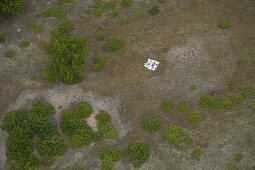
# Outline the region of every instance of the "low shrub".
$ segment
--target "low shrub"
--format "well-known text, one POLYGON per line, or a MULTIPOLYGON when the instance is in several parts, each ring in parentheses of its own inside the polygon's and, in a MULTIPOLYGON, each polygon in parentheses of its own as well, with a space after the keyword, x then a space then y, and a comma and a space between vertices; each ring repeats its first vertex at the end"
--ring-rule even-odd
POLYGON ((100 154, 101 165, 101 169, 106 170, 111 170, 113 166, 114 162, 118 161, 119 159, 120 161, 121 155, 121 151, 117 148, 106 148, 108 149, 104 149, 100 154))
POLYGON ((175 125, 171 125, 173 126, 170 126, 167 130, 165 134, 165 139, 171 144, 180 144, 182 143, 187 144, 191 144, 192 142, 192 138, 188 131, 185 129, 181 127, 175 125))
POLYGON ((1 32, 0 35, 0 44, 1 44, 5 43, 8 36, 8 33, 6 32, 1 32))
POLYGON ((38 33, 40 33, 44 31, 43 27, 40 25, 39 25, 34 21, 30 21, 28 22, 28 26, 33 32, 38 33))
POLYGON ((227 170, 238 170, 237 166, 236 165, 232 163, 228 163, 227 166, 227 170))
POLYGON ((95 134, 91 128, 91 127, 86 124, 85 125, 77 129, 75 129, 75 133, 70 137, 71 142, 74 146, 79 147, 90 144, 91 143, 96 140, 95 139, 94 133, 95 134))
POLYGON ((103 70, 105 65, 108 61, 108 58, 104 56, 98 56, 100 57, 96 57, 94 61, 92 69, 94 70, 92 71, 98 72, 103 70))
POLYGON ((230 27, 231 26, 230 21, 229 21, 225 19, 220 19, 218 22, 218 27, 222 29, 226 29, 230 27))
POLYGON ((201 116, 200 112, 196 111, 195 111, 188 113, 187 118, 187 120, 190 122, 197 123, 201 121, 201 116))
POLYGON ((168 100, 163 100, 162 103, 162 107, 164 112, 167 113, 171 112, 173 109, 173 104, 168 100))
POLYGON ((147 119, 144 121, 142 126, 144 130, 148 131, 149 132, 155 132, 160 130, 161 129, 161 125, 159 120, 154 118, 150 118, 148 119, 147 119))
POLYGON ((218 109, 228 109, 232 108, 234 103, 233 102, 231 99, 224 97, 226 98, 218 97, 209 96, 205 96, 201 98, 199 102, 201 106, 205 108, 218 109))
POLYGON ((114 52, 119 50, 122 46, 122 44, 121 40, 120 40, 116 38, 112 38, 111 40, 110 38, 107 42, 107 48, 110 52, 114 52))
POLYGON ((67 13, 61 5, 57 5, 55 6, 54 6, 46 10, 39 14, 40 17, 55 17, 55 18, 60 20, 61 19, 65 18, 67 14, 67 13))
POLYGON ((186 102, 182 102, 177 106, 179 107, 177 107, 179 112, 186 113, 190 110, 190 105, 186 102))
POLYGON ((111 13, 112 18, 113 17, 117 17, 119 15, 119 11, 117 10, 113 10, 111 13))
POLYGON ((149 15, 153 16, 158 14, 160 11, 158 7, 159 6, 155 6, 149 9, 147 10, 149 11, 147 11, 149 15))
POLYGON ((41 101, 37 100, 38 101, 33 101, 32 104, 32 113, 36 114, 41 117, 45 117, 55 114, 55 110, 53 106, 49 103, 45 101, 41 101))
POLYGON ((128 145, 127 152, 129 160, 130 160, 135 168, 137 168, 139 167, 149 159, 150 155, 150 151, 149 147, 145 144, 138 141, 135 141, 133 142, 128 145))
POLYGON ((75 105, 74 106, 72 109, 73 115, 74 116, 79 119, 83 119, 87 118, 92 114, 93 110, 92 106, 89 103, 85 102, 81 102, 79 103, 78 103, 75 105))
POLYGON ((10 59, 15 59, 16 53, 14 49, 7 49, 5 52, 5 56, 10 59))
POLYGON ((192 158, 197 160, 201 160, 200 159, 202 153, 200 148, 196 148, 192 151, 191 156, 192 158))
POLYGON ((10 14, 14 14, 21 10, 22 8, 23 10, 24 4, 24 0, 1 0, 0 3, 0 16, 3 15, 10 14))
POLYGON ((122 7, 127 8, 131 6, 133 2, 133 0, 121 0, 121 3, 122 7))
POLYGON ((29 47, 30 43, 30 41, 28 40, 22 40, 19 42, 19 46, 23 48, 25 48, 29 47))
POLYGON ((234 156, 234 161, 236 162, 240 162, 244 157, 242 153, 236 153, 234 156))
POLYGON ((195 85, 193 85, 189 88, 193 91, 196 91, 197 90, 197 86, 195 85))

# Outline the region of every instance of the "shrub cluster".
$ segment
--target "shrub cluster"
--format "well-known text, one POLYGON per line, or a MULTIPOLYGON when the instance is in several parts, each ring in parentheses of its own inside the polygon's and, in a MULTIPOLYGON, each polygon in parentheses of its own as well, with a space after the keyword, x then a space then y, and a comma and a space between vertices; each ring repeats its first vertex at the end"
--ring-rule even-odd
POLYGON ((8 33, 6 32, 0 32, 0 44, 1 44, 5 43, 8 36, 8 33))
POLYGON ((168 100, 163 100, 162 103, 162 107, 164 112, 167 113, 171 112, 173 109, 173 104, 168 100))
POLYGON ((133 0, 121 0, 121 3, 122 7, 127 8, 131 6, 133 2, 133 0))
POLYGON ((188 113, 187 117, 188 121, 195 123, 197 123, 201 121, 201 116, 200 112, 196 111, 191 111, 193 112, 188 113))
POLYGON ((154 118, 149 118, 144 121, 142 126, 143 128, 144 129, 149 132, 155 132, 160 130, 161 129, 161 125, 159 120, 154 118))
POLYGON ((111 139, 115 139, 117 137, 118 133, 118 132, 114 127, 111 122, 111 118, 110 114, 104 111, 99 111, 101 112, 97 114, 96 117, 97 124, 98 130, 100 134, 103 138, 111 139))
POLYGON ((78 147, 92 143, 95 139, 96 135, 93 131, 90 126, 87 125, 84 119, 85 119, 89 117, 93 111, 91 105, 85 102, 83 102, 76 104, 73 108, 69 109, 64 109, 61 113, 61 118, 60 127, 63 133, 67 136, 68 136, 71 142, 74 146, 78 147))
POLYGON ((64 21, 55 29, 50 31, 51 37, 50 41, 45 44, 45 48, 50 57, 52 62, 50 66, 42 70, 42 75, 45 80, 50 82, 58 80, 62 80, 66 83, 74 83, 80 80, 80 73, 84 66, 84 59, 88 51, 87 46, 87 42, 85 37, 74 37, 70 35, 73 28, 71 21, 64 21))
POLYGON ((14 59, 16 55, 16 53, 14 49, 10 48, 9 50, 8 48, 5 52, 5 56, 10 59, 14 59))
POLYGON ((220 19, 218 22, 218 27, 222 29, 226 29, 230 27, 231 24, 229 23, 231 22, 225 19, 220 19))
POLYGON ((133 142, 128 145, 127 151, 128 157, 132 163, 135 168, 137 168, 139 167, 149 159, 150 155, 150 151, 149 147, 145 144, 138 141, 135 141, 133 142))
POLYGON ((192 142, 192 138, 188 131, 185 129, 181 127, 175 125, 171 125, 173 126, 170 126, 167 130, 165 134, 165 139, 171 144, 180 144, 182 143, 187 144, 191 144, 192 142))
POLYGON ((17 168, 24 169, 36 169, 39 165, 39 160, 34 154, 34 149, 32 143, 33 137, 37 136, 38 138, 36 143, 36 147, 41 158, 41 162, 44 160, 52 160, 48 163, 50 164, 54 161, 55 157, 61 155, 65 152, 67 148, 63 141, 58 137, 56 132, 56 128, 53 124, 49 119, 55 112, 54 108, 47 102, 37 101, 32 102, 32 109, 29 111, 14 111, 7 113, 2 122, 1 127, 3 130, 8 132, 10 136, 8 138, 6 144, 7 148, 6 153, 8 161, 12 162, 15 161, 16 163, 12 165, 13 169, 17 168))
POLYGON ((182 102, 177 106, 179 107, 177 107, 179 112, 186 113, 190 110, 190 105, 186 102, 182 102))
POLYGON ((8 14, 14 14, 21 10, 24 6, 24 0, 1 0, 0 3, 0 16, 8 14))
POLYGON ((118 4, 118 0, 111 0, 107 1, 101 0, 93 0, 93 11, 94 15, 98 17, 102 15, 104 15, 102 14, 108 10, 116 10, 118 4))
POLYGON ((19 42, 19 46, 23 48, 25 48, 29 47, 30 43, 30 41, 28 40, 22 40, 19 42))
POLYGON ((105 149, 100 153, 101 167, 102 170, 111 170, 113 166, 114 162, 118 161, 119 159, 120 161, 121 155, 121 151, 117 148, 107 148, 109 149, 105 149))
POLYGON ((122 47, 122 43, 121 40, 120 40, 116 38, 113 38, 108 40, 106 45, 108 50, 108 51, 113 52, 117 51, 122 47))
POLYGON ((94 70, 92 71, 98 72, 103 70, 105 65, 108 61, 108 58, 104 56, 98 56, 100 57, 96 57, 94 61, 92 69, 94 70))
POLYGON ((28 26, 33 32, 38 33, 40 33, 44 31, 43 27, 40 25, 39 25, 34 21, 30 21, 28 22, 28 26))
POLYGON ((44 11, 37 16, 42 17, 55 17, 55 18, 60 20, 61 19, 65 18, 67 14, 67 13, 61 5, 56 5, 44 11))
POLYGON ((200 159, 202 153, 200 148, 196 148, 192 151, 191 156, 192 158, 197 160, 201 160, 200 159))

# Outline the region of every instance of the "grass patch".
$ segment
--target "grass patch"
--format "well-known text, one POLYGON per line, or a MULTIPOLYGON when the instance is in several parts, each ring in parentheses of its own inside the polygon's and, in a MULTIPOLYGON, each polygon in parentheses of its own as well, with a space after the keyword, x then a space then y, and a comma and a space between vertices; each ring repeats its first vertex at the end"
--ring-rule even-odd
POLYGON ((133 0, 121 0, 121 3, 122 7, 127 8, 131 6, 133 2, 133 0))
POLYGON ((30 21, 28 22, 28 26, 33 32, 38 33, 40 33, 44 31, 43 27, 40 25, 39 25, 34 21, 30 21))
POLYGON ((117 148, 106 148, 108 149, 104 149, 100 154, 101 168, 103 170, 111 170, 113 166, 114 162, 118 161, 119 159, 120 161, 121 155, 121 151, 117 148))
POLYGON ((191 154, 191 156, 193 159, 200 160, 200 159, 202 152, 200 148, 197 148, 193 149, 193 150, 191 154))
POLYGON ((163 100, 161 106, 162 104, 162 108, 165 113, 168 113, 172 111, 173 109, 173 104, 168 100, 163 100))
POLYGON ((106 45, 108 50, 108 51, 113 52, 117 51, 122 47, 122 43, 120 39, 114 38, 108 40, 106 45))
POLYGON ((201 113, 197 111, 193 111, 193 112, 188 113, 187 118, 188 121, 194 123, 199 123, 201 120, 201 113))
POLYGON ((56 28, 50 31, 51 37, 50 41, 45 44, 45 49, 48 54, 51 58, 52 62, 47 68, 43 68, 42 75, 43 79, 49 82, 53 82, 59 80, 64 82, 70 84, 78 82, 81 78, 80 79, 80 74, 83 69, 84 65, 84 59, 88 52, 87 45, 87 41, 85 37, 74 37, 70 35, 73 28, 71 21, 64 21, 56 28))
POLYGON ((118 135, 118 132, 114 127, 111 122, 111 118, 110 114, 104 111, 100 111, 96 116, 96 118, 98 130, 100 134, 103 138, 112 139, 116 139, 118 135))
POLYGON ((149 11, 147 11, 149 15, 153 16, 158 14, 160 11, 158 6, 155 6, 149 9, 147 10, 149 11))
POLYGON ((117 17, 119 15, 119 11, 117 10, 113 10, 111 13, 112 18, 113 17, 117 17))
POLYGON ((180 105, 177 106, 178 111, 183 113, 187 113, 190 109, 190 105, 186 102, 182 102, 178 104, 180 105))
POLYGON ((61 19, 65 18, 67 14, 67 13, 61 5, 58 5, 54 6, 46 10, 39 14, 39 17, 53 17, 60 20, 61 19))
POLYGON ((8 33, 6 32, 0 32, 0 44, 1 44, 5 43, 8 36, 8 33))
POLYGON ((234 161, 236 162, 240 162, 244 157, 242 153, 236 153, 234 156, 234 161))
POLYGON ((147 131, 148 132, 155 132, 160 130, 161 128, 161 124, 159 120, 154 118, 148 118, 150 119, 146 119, 143 123, 142 125, 143 129, 147 131))
POLYGON ((228 109, 232 108, 234 103, 233 102, 231 99, 224 97, 219 97, 209 96, 205 96, 201 98, 199 102, 201 106, 205 108, 218 109, 228 109))
POLYGON ((189 88, 193 91, 196 91, 197 90, 197 86, 195 85, 193 85, 189 88))
POLYGON ((187 144, 191 144, 192 142, 192 138, 188 131, 185 129, 179 126, 173 125, 171 126, 167 129, 167 130, 165 134, 165 139, 171 144, 182 144, 180 143, 187 144))
POLYGON ((130 160, 135 168, 141 167, 141 165, 147 161, 149 159, 150 155, 150 151, 149 147, 145 144, 138 141, 135 141, 133 142, 128 145, 127 152, 129 160, 130 160))
POLYGON ((95 32, 93 36, 96 41, 105 41, 107 39, 107 35, 106 31, 102 28, 99 29, 99 30, 95 32))
POLYGON ((30 77, 31 82, 32 81, 36 81, 37 77, 35 74, 31 74, 30 77))
POLYGON ((30 41, 28 40, 22 40, 19 42, 19 46, 23 48, 26 48, 30 46, 30 41))
POLYGON ((221 19, 217 22, 219 23, 217 24, 219 28, 224 29, 226 29, 230 27, 231 26, 230 21, 229 21, 225 19, 221 19))
POLYGON ((93 68, 92 66, 93 71, 98 72, 103 70, 105 65, 106 63, 107 65, 108 59, 108 58, 104 56, 98 56, 100 57, 96 57, 93 64, 93 68))
POLYGON ((238 170, 237 166, 236 165, 232 163, 228 163, 227 166, 227 170, 238 170))
POLYGON ((16 53, 14 49, 7 49, 5 52, 5 57, 6 57, 13 60, 14 58, 15 60, 16 53))

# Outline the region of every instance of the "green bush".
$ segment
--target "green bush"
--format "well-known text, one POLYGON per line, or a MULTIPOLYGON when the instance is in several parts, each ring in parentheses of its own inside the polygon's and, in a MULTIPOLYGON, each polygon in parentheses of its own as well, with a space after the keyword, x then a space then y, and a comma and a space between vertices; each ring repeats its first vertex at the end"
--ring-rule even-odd
POLYGON ((61 5, 57 5, 55 6, 54 6, 50 8, 39 14, 40 17, 55 17, 55 18, 60 20, 61 19, 65 18, 67 14, 67 13, 61 5))
POLYGON ((93 0, 93 12, 96 17, 98 17, 102 15, 106 10, 107 9, 107 5, 106 4, 108 3, 102 0, 93 0))
POLYGON ((40 33, 44 31, 43 27, 40 25, 39 25, 34 21, 30 21, 28 22, 28 26, 33 32, 38 33, 40 33))
POLYGON ((89 103, 85 102, 82 102, 78 103, 75 105, 74 106, 72 109, 73 113, 73 117, 74 116, 79 119, 83 119, 87 118, 92 114, 93 110, 92 106, 89 103))
POLYGON ((191 156, 192 158, 197 160, 201 160, 200 159, 202 153, 200 148, 196 148, 192 151, 191 156))
POLYGON ((21 10, 24 6, 24 0, 1 0, 0 3, 0 15, 13 14, 14 14, 21 10))
POLYGON ((104 149, 100 154, 101 165, 101 169, 106 170, 111 170, 113 166, 114 162, 118 161, 119 159, 120 161, 121 155, 121 151, 117 148, 106 148, 108 149, 104 149))
POLYGON ((91 128, 91 127, 86 124, 81 128, 81 126, 78 130, 77 128, 75 133, 76 134, 74 134, 70 137, 71 141, 74 146, 78 147, 90 144, 91 143, 96 140, 95 139, 94 133, 95 134, 91 128))
POLYGON ((5 56, 10 59, 14 59, 16 55, 16 53, 14 49, 7 49, 5 52, 5 56))
POLYGON ((127 8, 131 6, 133 2, 133 0, 121 0, 121 3, 122 7, 127 8))
POLYGON ((218 22, 218 27, 222 29, 226 29, 230 27, 231 26, 230 21, 229 21, 225 19, 220 19, 218 22))
POLYGON ((147 10, 149 11, 147 11, 149 15, 153 16, 158 14, 160 11, 158 7, 159 6, 155 6, 149 9, 147 10))
POLYGON ((163 100, 162 103, 162 107, 164 112, 167 113, 171 112, 173 109, 173 104, 168 100, 163 100))
POLYGON ((41 117, 45 117, 55 114, 55 110, 53 106, 49 103, 44 101, 42 101, 36 100, 38 101, 33 101, 32 104, 32 112, 35 114, 39 115, 41 117))
POLYGON ((244 157, 242 153, 236 153, 234 156, 234 161, 236 162, 240 162, 244 157))
POLYGON ((113 38, 107 41, 107 48, 110 52, 114 52, 119 50, 122 46, 122 44, 121 40, 117 39, 118 38, 113 38))
POLYGON ((201 121, 201 116, 200 112, 196 111, 194 111, 189 113, 188 112, 187 118, 189 122, 197 123, 201 121))
POLYGON ((30 43, 30 41, 28 40, 21 40, 19 44, 20 47, 25 48, 29 47, 30 43))
POLYGON ((25 127, 28 123, 29 124, 27 117, 27 112, 25 111, 14 111, 7 113, 4 117, 1 124, 1 129, 10 133, 15 127, 19 127, 23 129, 23 131, 25 127))
POLYGON ((111 13, 112 18, 113 17, 117 17, 119 15, 119 11, 117 10, 113 10, 111 13))
POLYGON ((182 102, 177 106, 179 107, 177 107, 179 111, 183 113, 187 113, 190 109, 190 105, 186 102, 182 102))
POLYGON ((96 116, 97 125, 99 132, 100 133, 102 137, 109 139, 115 139, 117 137, 118 133, 118 132, 114 127, 111 122, 111 118, 110 114, 104 111, 100 111, 96 116))
POLYGON ((195 85, 193 85, 189 88, 193 91, 196 91, 197 90, 197 86, 195 85))
POLYGON ((92 71, 98 72, 103 70, 105 65, 108 61, 108 58, 104 56, 98 56, 100 57, 96 57, 94 61, 92 69, 94 70, 92 71))
POLYGON ((110 1, 106 2, 106 5, 105 5, 107 9, 112 9, 112 10, 117 8, 118 2, 118 0, 108 0, 110 1))
POLYGON ((154 118, 150 118, 148 119, 147 119, 144 121, 142 126, 144 130, 148 131, 149 132, 155 132, 160 130, 161 129, 161 125, 159 120, 154 118))
POLYGON ((228 163, 227 166, 227 170, 238 170, 237 166, 236 165, 232 163, 228 163))
POLYGON ((69 35, 72 28, 69 21, 67 21, 62 23, 55 29, 50 32, 52 36, 49 42, 48 41, 45 45, 46 52, 50 55, 52 61, 51 65, 46 68, 42 69, 42 75, 45 80, 50 82, 52 81, 61 80, 69 84, 77 82, 80 80, 80 74, 83 69, 84 65, 84 59, 88 52, 87 45, 87 41, 85 37, 81 37, 77 38, 69 35))
POLYGON ((234 103, 233 102, 231 99, 227 98, 216 97, 210 96, 205 96, 201 98, 199 102, 201 106, 205 108, 218 109, 228 109, 232 108, 234 103))
POLYGON ((8 33, 6 32, 1 32, 0 35, 0 44, 1 44, 5 43, 8 36, 8 33))
POLYGON ((139 167, 149 159, 150 155, 150 151, 149 147, 145 144, 138 141, 135 141, 133 142, 128 145, 127 152, 129 160, 130 160, 135 168, 137 168, 139 167))
POLYGON ((167 130, 165 134, 165 139, 171 144, 180 144, 182 143, 187 144, 191 144, 192 142, 192 138, 188 131, 185 129, 181 127, 175 125, 171 125, 173 126, 170 126, 167 130))

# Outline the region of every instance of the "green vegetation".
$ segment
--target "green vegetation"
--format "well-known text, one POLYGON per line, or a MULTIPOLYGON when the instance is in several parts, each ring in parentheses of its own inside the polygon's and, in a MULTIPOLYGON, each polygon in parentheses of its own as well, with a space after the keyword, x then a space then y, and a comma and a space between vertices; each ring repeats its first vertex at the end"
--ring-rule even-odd
POLYGON ((98 17, 102 15, 104 15, 102 14, 108 10, 116 10, 118 2, 118 0, 111 0, 107 1, 101 0, 93 0, 93 12, 96 17, 98 17))
POLYGON ((121 3, 122 7, 127 8, 131 6, 133 2, 133 0, 121 0, 121 3))
POLYGON ((74 37, 70 35, 73 28, 71 21, 64 21, 56 28, 50 31, 51 37, 50 41, 45 44, 45 48, 50 57, 52 61, 51 65, 46 68, 42 69, 42 75, 43 79, 49 82, 52 82, 57 80, 61 80, 69 84, 78 82, 80 79, 80 73, 83 69, 84 65, 84 59, 88 51, 87 46, 87 42, 85 37, 74 37))
POLYGON ((114 162, 118 161, 119 159, 120 161, 121 155, 121 151, 117 148, 107 148, 109 149, 105 149, 100 153, 101 167, 102 170, 111 170, 113 166, 114 162))
POLYGON ((108 58, 104 56, 98 56, 100 57, 96 57, 93 64, 93 69, 92 67, 93 71, 98 72, 103 70, 105 65, 108 61, 108 58))
POLYGON ((19 46, 23 48, 25 48, 29 47, 30 43, 30 41, 28 40, 22 40, 19 42, 19 46))
POLYGON ((89 104, 85 102, 80 102, 82 103, 78 103, 71 108, 62 110, 61 114, 61 118, 60 127, 63 133, 67 136, 68 136, 71 142, 74 146, 79 147, 85 145, 87 145, 95 141, 96 135, 93 131, 90 126, 88 126, 84 120, 85 119, 87 118, 92 114, 93 110, 90 104, 89 104))
POLYGON ((197 90, 197 86, 195 85, 193 85, 189 88, 193 91, 196 91, 197 90))
POLYGON ((117 138, 118 132, 114 127, 111 122, 111 118, 110 114, 104 111, 100 111, 96 116, 97 125, 100 135, 105 138, 109 139, 113 139, 117 138))
POLYGON ((156 1, 160 4, 164 4, 168 1, 166 0, 158 0, 156 1))
POLYGON ((171 144, 180 144, 182 143, 187 144, 191 144, 192 142, 192 138, 188 131, 188 130, 185 129, 179 126, 173 125, 171 126, 167 129, 167 130, 165 134, 165 139, 171 144))
POLYGON ((113 17, 117 17, 119 15, 119 11, 117 10, 113 10, 111 13, 112 18, 113 17))
POLYGON ((5 56, 10 59, 14 59, 16 55, 16 51, 15 53, 14 49, 7 49, 5 52, 5 56))
POLYGON ((192 151, 191 156, 192 158, 197 160, 201 160, 200 159, 202 153, 200 148, 196 148, 192 151))
POLYGON ((159 120, 154 118, 151 118, 147 119, 144 121, 142 125, 143 129, 149 132, 155 132, 160 130, 161 129, 161 125, 159 120))
POLYGON ((187 119, 189 122, 197 123, 201 121, 201 116, 200 112, 196 111, 193 111, 189 113, 188 112, 187 119))
POLYGON ((153 16, 158 14, 160 11, 158 7, 159 6, 155 6, 149 9, 147 10, 149 11, 147 11, 149 15, 153 16))
POLYGON ((24 169, 37 169, 40 162, 43 163, 43 160, 52 160, 47 162, 49 165, 54 162, 57 156, 60 156, 66 151, 67 147, 63 142, 57 135, 56 128, 50 120, 50 118, 55 112, 54 108, 49 103, 41 101, 34 101, 32 104, 32 109, 29 111, 13 111, 6 114, 2 122, 1 127, 3 130, 8 132, 10 136, 8 138, 6 143, 7 149, 6 153, 8 161, 15 161, 15 163, 11 165, 13 169, 17 168, 24 169), (32 140, 36 135, 38 138, 36 141, 36 147, 40 156, 38 159, 33 153, 34 151, 32 140))
POLYGON ((65 18, 67 14, 63 7, 61 5, 57 5, 55 6, 54 6, 46 10, 39 14, 39 17, 55 17, 55 18, 60 20, 61 19, 65 18))
POLYGON ((227 170, 238 170, 237 166, 236 165, 232 163, 228 163, 227 166, 227 170))
POLYGON ((231 99, 224 97, 219 97, 209 96, 205 96, 201 98, 199 102, 201 106, 205 108, 218 109, 228 109, 232 108, 234 103, 233 102, 231 99))
POLYGON ((0 44, 1 44, 5 43, 8 36, 8 33, 6 32, 1 32, 0 35, 0 44))
POLYGON ((167 113, 171 112, 173 109, 173 104, 168 100, 163 100, 162 103, 162 107, 164 112, 167 113))
POLYGON ((8 14, 14 14, 21 10, 24 6, 24 0, 1 0, 0 3, 0 16, 8 14))
POLYGON ((122 46, 122 44, 121 40, 120 40, 116 38, 112 38, 111 40, 110 38, 107 42, 107 48, 110 52, 114 52, 119 50, 122 46))
POLYGON ((31 74, 30 76, 30 80, 35 81, 37 78, 38 77, 34 74, 31 74))
POLYGON ((218 22, 218 27, 222 29, 226 29, 230 27, 231 26, 230 21, 229 21, 225 19, 220 19, 218 22))
POLYGON ((145 144, 138 141, 135 141, 133 142, 128 145, 127 151, 129 160, 130 160, 135 168, 137 168, 139 167, 149 159, 150 155, 150 151, 149 147, 145 144))
POLYGON ((240 162, 244 157, 242 153, 236 153, 234 156, 234 161, 236 162, 240 162))
POLYGON ((106 31, 102 28, 99 29, 99 30, 94 33, 94 39, 97 41, 105 41, 107 39, 107 35, 106 31))
POLYGON ((190 109, 190 105, 186 102, 181 102, 177 107, 178 111, 183 113, 187 113, 190 109))
POLYGON ((29 21, 28 23, 28 27, 34 32, 36 33, 40 33, 44 31, 43 27, 39 25, 34 21, 29 21))

